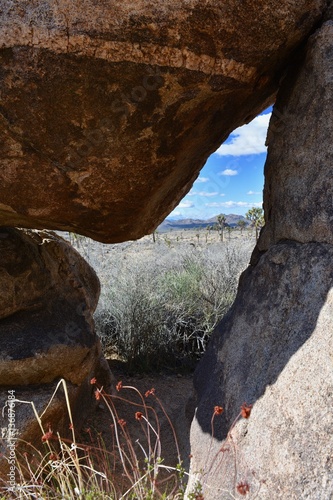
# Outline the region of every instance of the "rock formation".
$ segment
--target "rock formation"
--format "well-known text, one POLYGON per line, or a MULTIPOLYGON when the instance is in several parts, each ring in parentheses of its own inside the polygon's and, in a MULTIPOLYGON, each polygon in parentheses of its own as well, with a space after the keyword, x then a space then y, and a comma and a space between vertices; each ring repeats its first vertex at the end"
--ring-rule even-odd
MULTIPOLYGON (((242 277, 236 302, 217 330, 210 347, 196 374, 198 407, 192 428, 192 472, 198 472, 206 500, 245 496, 256 498, 332 498, 332 338, 332 186, 330 170, 332 163, 332 15, 321 21, 329 0, 215 1, 125 1, 63 0, 0 0, 0 226, 74 231, 108 243, 137 238, 153 230, 190 189, 206 159, 235 128, 252 119, 278 96, 268 138, 269 154, 266 166, 265 205, 266 224, 248 269, 242 277), (249 419, 235 420, 243 403, 254 405, 249 419), (212 437, 212 415, 216 404, 224 407, 224 414, 214 416, 212 437)), ((61 376, 67 381, 74 412, 85 405, 83 398, 90 396, 86 383, 99 365, 100 354, 91 318, 98 296, 98 283, 92 270, 60 239, 51 233, 4 229, 0 233, 0 324, 1 340, 0 381, 2 393, 15 389, 17 399, 34 400, 41 412, 61 376)), ((18 409, 20 438, 39 439, 32 413, 22 404, 18 409)), ((63 394, 59 395, 44 417, 59 431, 65 428, 63 394)))
MULTIPOLYGON (((0 384, 1 406, 4 410, 1 420, 2 437, 7 437, 8 424, 5 405, 7 400, 8 391, 14 391, 16 399, 35 402, 38 413, 44 411, 59 380, 65 378, 74 415, 79 411, 79 423, 87 408, 91 391, 88 381, 104 366, 99 342, 95 334, 92 316, 99 298, 99 281, 94 271, 66 241, 51 232, 0 228, 0 384)), ((15 403, 15 437, 37 444, 41 442, 41 433, 31 405, 15 403)), ((51 422, 55 432, 68 432, 68 416, 64 394, 61 389, 42 420, 44 424, 51 422)), ((0 461, 0 473, 6 472, 6 461, 0 461)), ((6 453, 6 438, 2 443, 2 452, 6 453)))
POLYGON ((177 0, 150 2, 146 1, 98 2, 91 0, 51 0, 41 3, 37 0, 31 2, 0 0, 0 131, 1 135, 0 154, 0 225, 69 230, 106 242, 115 242, 137 238, 152 231, 190 189, 206 159, 237 126, 249 121, 272 102, 286 65, 292 60, 293 52, 309 34, 322 15, 326 0, 301 0, 297 2, 274 0, 267 2, 233 0, 228 2, 192 0, 183 3, 177 0))
MULTIPOLYGON (((204 499, 241 498, 245 493, 248 498, 314 499, 329 500, 333 495, 333 468, 332 460, 333 438, 333 337, 333 275, 332 190, 331 173, 333 162, 333 70, 332 65, 333 43, 333 15, 311 37, 297 66, 290 69, 278 95, 268 134, 268 156, 265 168, 265 208, 266 224, 252 258, 252 264, 242 275, 236 300, 230 311, 217 328, 208 352, 198 369, 195 377, 199 403, 192 429, 192 473, 203 471, 197 477, 203 483, 204 499), (241 418, 233 425, 243 402, 254 405, 249 419, 241 418), (211 421, 215 405, 222 405, 225 413, 214 418, 214 438, 211 437, 211 421)), ((195 486, 193 477, 189 489, 195 486)))

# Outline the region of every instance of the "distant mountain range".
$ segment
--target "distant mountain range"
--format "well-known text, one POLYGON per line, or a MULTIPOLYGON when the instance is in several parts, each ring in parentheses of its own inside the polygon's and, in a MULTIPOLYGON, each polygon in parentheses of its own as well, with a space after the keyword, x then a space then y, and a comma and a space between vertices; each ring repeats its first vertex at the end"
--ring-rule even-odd
MULTIPOLYGON (((194 229, 205 228, 208 226, 213 226, 217 224, 217 216, 211 218, 206 220, 196 219, 181 219, 177 220, 171 219, 166 219, 159 225, 157 229, 160 233, 165 232, 172 230, 179 230, 194 229)), ((233 214, 225 215, 226 220, 225 227, 237 227, 238 220, 244 220, 248 226, 249 222, 244 216, 233 214)))

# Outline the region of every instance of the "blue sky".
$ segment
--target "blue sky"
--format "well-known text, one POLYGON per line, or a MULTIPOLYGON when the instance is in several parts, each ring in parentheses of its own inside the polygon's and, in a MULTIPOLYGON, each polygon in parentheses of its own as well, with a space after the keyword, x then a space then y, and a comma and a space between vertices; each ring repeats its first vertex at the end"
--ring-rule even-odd
POLYGON ((210 156, 190 191, 168 217, 176 219, 187 218, 207 219, 221 213, 245 215, 250 207, 262 207, 262 195, 264 179, 263 169, 266 158, 266 152, 265 141, 272 108, 269 108, 247 125, 240 127, 234 131, 215 153, 210 156))

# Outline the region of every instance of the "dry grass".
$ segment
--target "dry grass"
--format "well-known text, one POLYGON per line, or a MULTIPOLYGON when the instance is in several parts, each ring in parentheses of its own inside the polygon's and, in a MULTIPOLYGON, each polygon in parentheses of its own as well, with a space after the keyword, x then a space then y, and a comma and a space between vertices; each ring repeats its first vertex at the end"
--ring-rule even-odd
MULTIPOLYGON (((143 394, 135 387, 118 382, 116 395, 106 394, 95 379, 91 379, 96 400, 104 405, 111 416, 112 424, 109 429, 112 445, 109 449, 98 434, 94 435, 91 429, 85 429, 89 438, 88 442, 79 442, 73 425, 71 425, 72 435, 71 439, 65 439, 53 434, 52 429, 43 429, 40 416, 36 413, 36 418, 41 428, 41 441, 44 445, 44 451, 30 446, 30 451, 16 456, 16 483, 15 487, 3 483, 0 489, 1 500, 14 499, 113 500, 204 500, 203 492, 210 487, 210 477, 223 471, 225 460, 229 461, 228 455, 234 455, 234 492, 225 491, 225 498, 235 498, 239 495, 245 496, 253 489, 249 482, 238 480, 238 470, 237 445, 233 437, 233 431, 239 419, 249 419, 251 412, 251 405, 243 404, 230 429, 224 444, 207 462, 204 470, 192 473, 191 489, 186 492, 186 485, 189 475, 183 467, 174 426, 154 388, 150 388, 143 394), (161 439, 161 429, 157 409, 164 414, 173 438, 178 461, 177 466, 166 464, 163 459, 163 443, 161 439), (133 413, 133 418, 131 422, 124 420, 116 407, 119 401, 128 405, 133 413), (133 439, 133 425, 141 429, 141 438, 133 439)), ((211 443, 214 439, 214 421, 223 414, 223 407, 216 406, 212 408, 211 431, 211 443)), ((66 382, 62 379, 59 383, 67 394, 66 382)), ((260 490, 259 483, 253 495, 256 499, 260 490)), ((71 422, 71 410, 67 396, 67 408, 71 422)))

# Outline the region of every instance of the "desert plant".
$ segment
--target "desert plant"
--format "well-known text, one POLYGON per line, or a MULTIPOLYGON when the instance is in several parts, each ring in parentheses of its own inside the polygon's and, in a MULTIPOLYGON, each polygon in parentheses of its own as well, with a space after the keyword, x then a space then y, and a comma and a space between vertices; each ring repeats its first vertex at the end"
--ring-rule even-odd
MULTIPOLYGON (((44 429, 33 402, 16 400, 16 404, 30 404, 33 408, 37 420, 41 428, 41 443, 44 443, 44 451, 27 444, 24 454, 17 453, 15 461, 16 473, 16 486, 9 486, 4 482, 0 488, 0 499, 54 499, 73 500, 79 498, 86 500, 153 500, 158 499, 175 500, 184 498, 185 485, 184 480, 185 471, 183 468, 174 427, 161 401, 153 388, 148 389, 144 395, 133 386, 127 386, 120 381, 117 385, 117 395, 108 395, 98 384, 97 379, 91 379, 96 400, 103 403, 108 411, 112 424, 110 428, 112 446, 109 450, 99 436, 88 430, 89 443, 78 442, 71 416, 71 409, 67 398, 67 408, 71 423, 72 435, 71 439, 65 439, 53 433, 52 429, 44 429), (165 465, 162 456, 163 450, 160 423, 157 413, 158 408, 162 412, 173 436, 178 465, 165 465), (141 438, 135 442, 131 435, 131 423, 121 418, 117 406, 119 399, 133 409, 133 425, 141 429, 141 438)), ((66 381, 61 380, 55 391, 62 385, 67 395, 66 381)))
POLYGON ((154 244, 148 236, 138 241, 108 246, 82 237, 78 250, 96 270, 102 285, 102 292, 95 316, 96 328, 107 354, 117 356, 128 363, 130 370, 146 371, 166 368, 178 371, 192 369, 205 349, 212 330, 231 305, 236 293, 239 275, 247 265, 252 248, 251 241, 239 245, 235 239, 222 246, 217 243, 191 245, 190 237, 170 246, 154 244))
POLYGON ((215 326, 228 309, 235 297, 239 275, 246 266, 249 256, 249 248, 229 244, 221 249, 217 244, 201 249, 189 249, 180 243, 178 247, 170 249, 170 253, 159 254, 153 259, 114 261, 108 267, 101 270, 101 280, 104 285, 101 300, 95 316, 97 329, 106 350, 115 352, 124 360, 128 362, 131 369, 154 370, 168 366, 176 369, 180 366, 191 368, 205 349, 210 335, 215 326))
POLYGON ((222 242, 224 238, 224 230, 226 219, 226 218, 223 214, 219 214, 217 218, 218 228, 219 226, 220 238, 222 242))
POLYGON ((252 404, 242 404, 230 427, 222 446, 216 444, 214 437, 214 428, 215 420, 225 413, 223 407, 219 406, 212 407, 211 428, 211 439, 204 466, 200 471, 189 473, 184 469, 177 440, 175 429, 162 402, 153 387, 142 393, 134 386, 119 381, 116 386, 116 393, 112 395, 106 393, 94 377, 91 381, 97 402, 104 405, 108 413, 111 425, 107 427, 111 435, 111 447, 106 446, 99 433, 94 432, 90 429, 85 429, 87 439, 79 442, 73 425, 71 408, 68 397, 66 381, 60 380, 50 402, 61 386, 66 396, 68 416, 71 423, 71 439, 66 439, 54 434, 51 428, 44 429, 41 420, 44 412, 39 416, 32 401, 15 400, 15 404, 27 404, 32 406, 37 421, 41 429, 41 443, 44 443, 44 451, 30 445, 23 454, 17 453, 15 460, 16 474, 16 485, 12 486, 3 481, 0 487, 0 500, 24 499, 63 500, 89 500, 184 500, 184 498, 195 500, 204 499, 205 491, 211 489, 211 476, 227 472, 227 463, 233 463, 231 478, 231 491, 224 490, 225 498, 234 498, 238 495, 245 496, 250 492, 254 494, 253 498, 259 498, 260 489, 264 481, 259 481, 239 455, 238 444, 233 432, 240 419, 250 419, 252 404), (159 414, 164 416, 165 425, 173 437, 177 464, 165 464, 163 458, 163 435, 159 414), (132 420, 127 422, 122 418, 120 402, 128 407, 133 416, 132 420), (135 440, 133 436, 139 431, 140 438, 135 440), (191 481, 186 490, 187 477, 191 481))
POLYGON ((246 217, 251 223, 255 228, 256 234, 256 241, 257 241, 259 237, 259 233, 260 229, 264 226, 265 223, 264 218, 264 213, 262 208, 254 207, 253 207, 246 213, 246 217))
POLYGON ((241 233, 241 237, 243 235, 243 231, 246 226, 247 225, 245 220, 241 219, 239 221, 238 219, 237 225, 240 229, 241 233))

